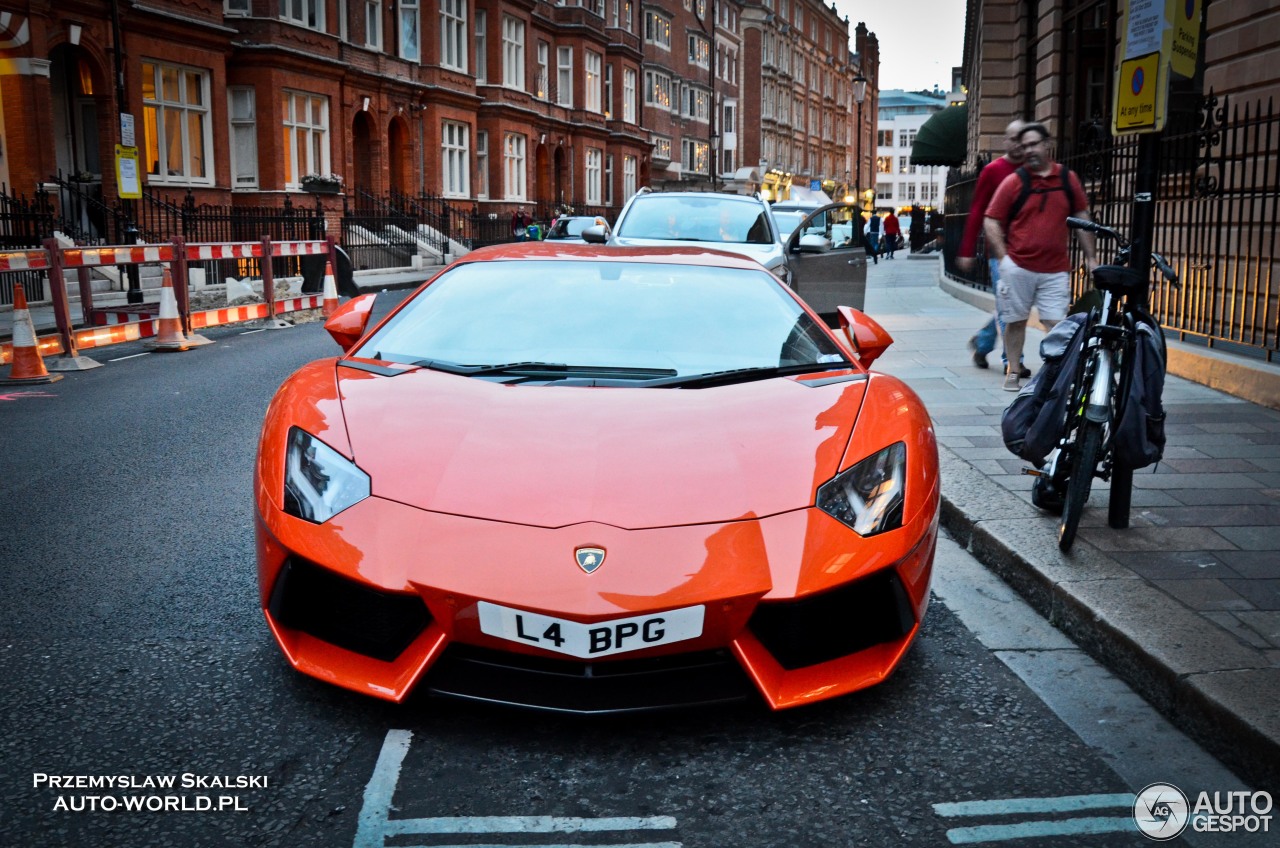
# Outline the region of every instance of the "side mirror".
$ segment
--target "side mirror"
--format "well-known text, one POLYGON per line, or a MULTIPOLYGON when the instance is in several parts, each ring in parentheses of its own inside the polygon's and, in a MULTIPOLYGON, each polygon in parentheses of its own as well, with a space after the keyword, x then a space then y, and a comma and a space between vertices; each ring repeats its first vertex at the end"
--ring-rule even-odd
POLYGON ((324 328, 342 348, 344 352, 349 351, 364 334, 367 327, 376 296, 375 294, 365 294, 356 297, 343 304, 325 321, 324 328))
POLYGON ((811 233, 801 236, 796 249, 801 253, 823 253, 832 249, 832 242, 824 236, 819 234, 811 233))
POLYGON ((603 224, 598 224, 585 228, 582 232, 582 237, 585 242, 595 244, 606 244, 608 240, 609 232, 607 225, 603 224))
POLYGON ((860 310, 845 306, 838 306, 837 310, 839 325, 862 364, 869 367, 893 342, 891 335, 873 319, 860 310))

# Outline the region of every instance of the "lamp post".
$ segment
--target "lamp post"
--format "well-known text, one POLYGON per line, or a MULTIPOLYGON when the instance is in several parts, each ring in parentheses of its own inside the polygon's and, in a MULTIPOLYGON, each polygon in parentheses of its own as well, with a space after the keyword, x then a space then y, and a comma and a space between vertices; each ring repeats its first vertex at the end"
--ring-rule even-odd
POLYGON ((856 153, 857 157, 857 176, 855 182, 855 196, 860 196, 862 160, 862 143, 863 129, 862 106, 865 99, 868 80, 860 73, 853 79, 853 94, 857 107, 857 125, 856 129, 857 137, 856 153))

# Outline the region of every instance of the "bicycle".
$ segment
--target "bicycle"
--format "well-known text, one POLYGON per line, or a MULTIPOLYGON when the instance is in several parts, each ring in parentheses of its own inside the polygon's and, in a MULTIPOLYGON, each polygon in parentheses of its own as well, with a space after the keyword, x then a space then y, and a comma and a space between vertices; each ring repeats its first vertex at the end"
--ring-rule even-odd
MULTIPOLYGON (((1114 439, 1117 424, 1123 419, 1133 377, 1134 354, 1139 322, 1155 327, 1163 362, 1164 340, 1157 321, 1145 310, 1149 276, 1129 266, 1132 243, 1113 228, 1083 219, 1067 218, 1068 226, 1113 239, 1119 245, 1115 262, 1094 269, 1093 285, 1101 294, 1101 305, 1092 308, 1079 332, 1085 334, 1068 397, 1066 421, 1056 452, 1043 470, 1025 469, 1037 477, 1032 493, 1033 503, 1052 512, 1061 509, 1057 543, 1063 552, 1071 550, 1083 510, 1095 478, 1111 482, 1108 510, 1108 526, 1121 530, 1129 525, 1134 467, 1116 459, 1114 439)), ((1180 285, 1177 274, 1162 256, 1152 251, 1152 263, 1175 288, 1180 285)))

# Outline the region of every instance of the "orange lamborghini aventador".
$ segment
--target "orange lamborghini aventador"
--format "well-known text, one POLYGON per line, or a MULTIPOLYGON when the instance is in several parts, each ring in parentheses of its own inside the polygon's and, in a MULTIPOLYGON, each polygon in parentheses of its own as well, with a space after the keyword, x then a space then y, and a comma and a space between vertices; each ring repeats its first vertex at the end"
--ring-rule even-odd
POLYGON ((398 702, 414 691, 565 712, 617 712, 757 698, 779 710, 873 686, 893 672, 918 632, 927 605, 940 502, 935 433, 920 399, 901 381, 868 369, 892 339, 857 309, 842 308, 835 332, 775 277, 749 259, 691 248, 664 250, 529 243, 477 250, 439 273, 369 331, 372 294, 345 303, 325 324, 345 355, 308 364, 284 382, 269 407, 261 435, 254 487, 260 601, 275 639, 295 669, 340 686, 398 702))

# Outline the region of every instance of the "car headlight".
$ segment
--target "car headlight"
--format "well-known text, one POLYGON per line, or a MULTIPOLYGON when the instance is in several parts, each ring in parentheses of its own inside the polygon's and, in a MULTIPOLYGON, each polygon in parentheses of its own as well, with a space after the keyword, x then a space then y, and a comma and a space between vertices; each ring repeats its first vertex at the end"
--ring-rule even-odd
POLYGON ((816 506, 863 536, 870 536, 903 526, 906 450, 904 442, 898 442, 866 458, 819 487, 816 506))
POLYGON ((323 442, 298 427, 291 427, 288 438, 284 494, 284 511, 291 515, 319 524, 369 496, 371 490, 370 477, 350 461, 323 442))

